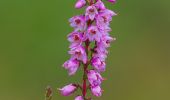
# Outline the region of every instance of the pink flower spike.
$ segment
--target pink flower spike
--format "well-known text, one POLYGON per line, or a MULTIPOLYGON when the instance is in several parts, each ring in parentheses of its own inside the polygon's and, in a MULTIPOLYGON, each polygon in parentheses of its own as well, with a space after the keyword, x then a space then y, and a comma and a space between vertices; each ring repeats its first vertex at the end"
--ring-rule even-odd
POLYGON ((77 87, 75 85, 71 84, 64 86, 63 88, 59 89, 62 95, 65 96, 69 96, 74 92, 76 91, 77 87))
MULTIPOLYGON (((110 47, 111 42, 116 40, 116 38, 112 38, 109 33, 112 31, 110 24, 111 21, 113 16, 117 15, 116 13, 111 10, 107 9, 104 4, 104 0, 77 0, 76 5, 75 3, 75 8, 79 9, 85 6, 85 13, 84 13, 80 15, 73 16, 73 17, 69 19, 70 26, 73 28, 73 32, 70 33, 67 37, 67 39, 70 43, 68 54, 72 57, 63 64, 63 66, 68 72, 69 76, 76 74, 76 73, 81 66, 82 76, 82 82, 77 84, 71 84, 67 85, 60 89, 61 94, 65 96, 69 96, 75 92, 76 90, 80 89, 81 93, 76 96, 74 100, 92 100, 92 97, 87 97, 89 96, 88 91, 90 88, 92 96, 93 95, 99 97, 101 96, 103 91, 102 91, 101 87, 102 83, 105 79, 101 76, 101 73, 105 71, 106 67, 106 62, 105 62, 109 52, 107 47, 110 47)), ((116 3, 116 0, 105 0, 112 3, 116 3)))
POLYGON ((85 6, 86 4, 86 0, 78 0, 76 4, 75 3, 75 8, 78 9, 79 9, 85 6))
POLYGON ((84 100, 82 96, 78 96, 74 99, 77 100, 84 100))

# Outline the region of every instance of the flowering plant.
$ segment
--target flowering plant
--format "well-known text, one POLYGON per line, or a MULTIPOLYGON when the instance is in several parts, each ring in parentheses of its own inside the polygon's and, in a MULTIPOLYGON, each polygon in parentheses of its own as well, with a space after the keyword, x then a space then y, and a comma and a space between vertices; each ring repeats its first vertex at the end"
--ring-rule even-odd
MULTIPOLYGON (((108 33, 112 30, 109 26, 109 24, 112 20, 112 16, 116 16, 116 13, 112 11, 107 9, 102 1, 103 0, 78 0, 75 5, 75 8, 79 9, 85 6, 87 6, 85 13, 85 14, 75 16, 71 18, 70 17, 69 23, 70 21, 70 26, 74 28, 74 31, 69 34, 68 36, 68 40, 70 43, 70 47, 69 45, 70 51, 68 52, 71 56, 71 58, 63 64, 63 66, 68 72, 70 76, 75 74, 78 69, 79 69, 81 65, 83 65, 82 67, 84 71, 83 78, 83 83, 81 84, 71 83, 59 89, 59 90, 63 96, 69 96, 74 93, 78 88, 82 91, 82 95, 75 96, 75 100, 91 100, 93 99, 89 98, 86 97, 87 91, 89 88, 94 96, 100 97, 102 94, 101 84, 104 79, 100 74, 101 73, 105 71, 106 65, 105 60, 107 56, 108 53, 107 48, 111 46, 110 45, 111 41, 115 41, 116 39, 117 38, 112 38, 108 33), (89 66, 90 65, 93 67, 89 68, 89 66), (87 82, 88 79, 88 84, 87 82)), ((116 0, 106 0, 114 4, 116 0)))

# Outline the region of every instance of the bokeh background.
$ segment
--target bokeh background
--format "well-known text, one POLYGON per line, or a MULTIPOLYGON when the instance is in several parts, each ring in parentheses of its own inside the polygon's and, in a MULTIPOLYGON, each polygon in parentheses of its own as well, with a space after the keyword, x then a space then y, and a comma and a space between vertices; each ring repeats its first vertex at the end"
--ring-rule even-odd
MULTIPOLYGON (((62 86, 71 82, 77 82, 81 80, 82 74, 80 70, 74 77, 69 77, 66 71, 60 66, 70 57, 67 53, 69 44, 66 37, 73 29, 69 26, 68 19, 73 16, 84 12, 84 9, 80 10, 75 10, 74 7, 75 0, 0 0, 0 100, 44 100, 45 89, 47 85, 51 85, 54 92, 53 100, 73 100, 74 96, 68 97, 63 97, 57 92, 57 88, 62 86)), ((118 16, 114 17, 113 21, 111 24, 112 30, 111 35, 117 37, 117 41, 112 46, 109 50, 110 52, 107 61, 107 71, 101 75, 108 79, 103 84, 103 89, 105 90, 101 98, 94 98, 94 100, 170 100, 170 0, 118 0, 116 6, 106 2, 107 7, 118 13, 118 16)))

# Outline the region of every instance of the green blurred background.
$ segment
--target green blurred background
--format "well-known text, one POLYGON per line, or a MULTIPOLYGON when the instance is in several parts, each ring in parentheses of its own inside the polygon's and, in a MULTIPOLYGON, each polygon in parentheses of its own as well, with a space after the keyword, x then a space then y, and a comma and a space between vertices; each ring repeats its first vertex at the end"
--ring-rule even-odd
MULTIPOLYGON (((69 83, 81 80, 82 74, 80 70, 74 77, 69 77, 66 71, 60 66, 70 57, 67 53, 69 44, 66 37, 68 33, 74 30, 69 26, 68 19, 74 15, 83 13, 83 10, 75 10, 74 7, 75 0, 0 0, 0 100, 44 100, 45 87, 50 84, 54 91, 54 100, 73 100, 74 96, 68 97, 63 97, 57 92, 57 88, 69 83)), ((111 5, 110 3, 106 3, 107 7, 118 13, 118 16, 114 17, 113 21, 111 24, 112 30, 111 35, 117 37, 117 41, 112 46, 109 50, 110 52, 107 62, 107 71, 102 75, 108 79, 103 84, 103 89, 105 90, 101 98, 96 98, 93 100, 170 100, 170 0, 118 0, 117 5, 111 5)))

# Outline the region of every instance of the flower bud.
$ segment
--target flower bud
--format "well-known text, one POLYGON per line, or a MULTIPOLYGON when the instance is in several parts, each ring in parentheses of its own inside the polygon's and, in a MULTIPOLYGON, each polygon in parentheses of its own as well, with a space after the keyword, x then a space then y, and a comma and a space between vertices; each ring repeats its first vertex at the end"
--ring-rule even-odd
POLYGON ((79 61, 72 59, 71 59, 67 61, 63 64, 63 66, 66 70, 67 69, 70 76, 75 74, 79 67, 79 61))
POLYGON ((78 0, 76 4, 75 3, 75 8, 78 9, 79 9, 86 5, 86 1, 84 0, 78 0))
POLYGON ((96 70, 100 72, 104 72, 106 67, 106 66, 105 62, 100 60, 98 57, 94 57, 91 62, 93 66, 96 70))
POLYGON ((101 84, 103 80, 102 76, 97 72, 94 70, 89 70, 87 74, 88 80, 91 86, 97 86, 101 84))
POLYGON ((77 100, 84 100, 82 96, 78 96, 74 99, 77 100))
POLYGON ((47 86, 46 91, 45 98, 48 100, 50 100, 52 98, 53 92, 51 87, 49 86, 47 86))
POLYGON ((100 97, 102 95, 102 91, 100 86, 94 86, 96 87, 91 87, 91 91, 94 96, 100 97))
POLYGON ((59 89, 62 95, 64 96, 68 96, 72 94, 72 93, 76 91, 77 87, 73 84, 70 84, 63 87, 64 88, 59 89))
POLYGON ((95 5, 96 8, 100 10, 102 10, 106 9, 106 8, 102 1, 100 0, 98 0, 95 5))
POLYGON ((117 0, 108 0, 106 1, 110 2, 114 4, 116 1, 117 0))

